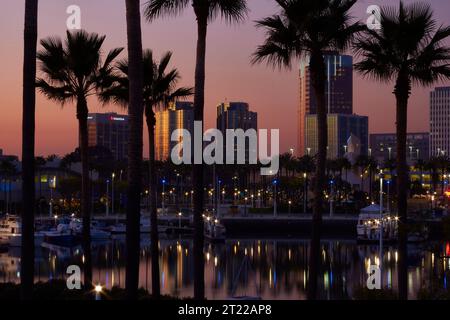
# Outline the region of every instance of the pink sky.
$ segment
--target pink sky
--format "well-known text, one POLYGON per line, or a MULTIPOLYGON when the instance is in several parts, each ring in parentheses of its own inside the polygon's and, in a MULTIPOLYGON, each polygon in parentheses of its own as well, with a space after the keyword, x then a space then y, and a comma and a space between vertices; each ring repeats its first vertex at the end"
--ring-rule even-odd
MULTIPOLYGON (((254 28, 254 21, 276 12, 276 7, 273 0, 247 0, 251 11, 246 22, 239 25, 228 25, 218 20, 209 26, 207 50, 206 109, 206 127, 215 127, 216 105, 222 101, 245 101, 250 103, 251 109, 259 113, 259 128, 280 128, 281 150, 285 151, 297 144, 298 72, 296 67, 289 71, 274 70, 263 65, 251 66, 249 62, 252 52, 263 40, 263 31, 254 28)), ((3 64, 0 79, 0 147, 5 153, 21 155, 21 121, 22 41, 24 0, 2 0, 2 9, 0 13, 0 60, 3 64)), ((107 35, 105 51, 111 48, 126 45, 124 0, 40 0, 39 17, 39 38, 56 35, 63 36, 66 29, 66 8, 74 3, 82 9, 82 27, 88 31, 107 35)), ((143 33, 144 47, 153 49, 157 56, 168 50, 174 51, 173 64, 181 71, 182 85, 193 86, 195 55, 196 29, 192 9, 188 8, 186 12, 177 18, 169 17, 150 24, 143 22, 143 33)), ((38 93, 36 124, 37 155, 64 154, 73 150, 77 144, 77 125, 74 106, 66 105, 63 109, 56 103, 50 102, 38 93)), ((370 132, 392 132, 395 126, 394 101, 391 84, 381 85, 362 78, 355 74, 354 89, 354 112, 369 116, 370 132)), ((409 116, 409 131, 428 131, 428 93, 431 88, 415 89, 411 97, 409 116)), ((432 5, 439 23, 450 24, 450 0, 432 0, 432 5)), ((369 4, 384 5, 395 1, 377 0, 360 0, 354 8, 353 15, 363 20, 367 18, 365 11, 369 4)), ((89 105, 91 112, 121 111, 115 106, 100 107, 93 99, 89 105)))

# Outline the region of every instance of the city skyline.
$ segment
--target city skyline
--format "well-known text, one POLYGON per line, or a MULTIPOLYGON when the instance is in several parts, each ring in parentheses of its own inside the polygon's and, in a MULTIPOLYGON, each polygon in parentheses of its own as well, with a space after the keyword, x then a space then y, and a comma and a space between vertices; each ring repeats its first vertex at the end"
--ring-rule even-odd
MULTIPOLYGON (((250 56, 263 38, 263 31, 255 28, 254 21, 274 12, 275 4, 271 1, 249 1, 250 13, 248 19, 241 25, 229 27, 218 21, 210 25, 209 42, 210 51, 207 57, 208 68, 206 94, 206 127, 213 127, 215 122, 215 105, 225 99, 231 101, 247 101, 260 116, 259 127, 264 128, 280 128, 281 152, 297 147, 298 74, 300 62, 289 71, 272 70, 264 65, 250 66, 250 56)), ((0 84, 0 105, 3 113, 0 122, 0 146, 6 154, 20 154, 21 94, 21 80, 22 56, 17 54, 23 49, 21 43, 23 2, 7 1, 4 5, 4 15, 0 21, 0 27, 10 32, 2 33, 0 40, 5 44, 0 54, 5 62, 4 73, 9 77, 2 77, 0 84)), ((73 3, 82 8, 82 27, 88 31, 107 35, 105 51, 113 47, 125 46, 125 19, 122 1, 113 2, 102 0, 93 2, 64 0, 57 3, 42 0, 40 7, 39 39, 55 35, 62 36, 66 28, 66 8, 73 3), (107 5, 109 13, 98 19, 97 13, 102 11, 107 5)), ((153 49, 158 57, 168 49, 174 52, 173 65, 179 69, 182 77, 181 85, 193 86, 194 53, 196 34, 192 14, 189 10, 178 19, 169 18, 159 19, 151 24, 143 23, 144 47, 153 49)), ((38 155, 63 154, 70 152, 77 146, 78 133, 74 106, 68 104, 62 111, 58 104, 46 100, 42 95, 38 93, 36 142, 38 155)), ((392 94, 392 84, 381 84, 354 73, 354 113, 370 116, 370 133, 395 131, 395 100, 392 94)), ((411 98, 409 131, 429 131, 429 93, 433 88, 414 89, 411 98)), ((450 2, 438 0, 432 4, 437 20, 445 25, 450 19, 450 2)), ((366 9, 370 2, 358 1, 353 10, 353 16, 364 22, 367 18, 366 9)), ((90 101, 90 112, 124 112, 117 106, 103 107, 94 101, 90 101)), ((377 1, 382 6, 389 1, 377 1)), ((449 85, 445 83, 436 86, 449 85)))

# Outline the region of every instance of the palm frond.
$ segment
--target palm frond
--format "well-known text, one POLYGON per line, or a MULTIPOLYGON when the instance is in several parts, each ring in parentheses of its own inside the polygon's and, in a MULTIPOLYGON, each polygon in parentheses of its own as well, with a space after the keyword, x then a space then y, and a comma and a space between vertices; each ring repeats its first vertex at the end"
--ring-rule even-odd
POLYGON ((113 72, 112 62, 115 60, 122 50, 121 48, 111 50, 106 57, 103 66, 101 63, 101 49, 106 37, 93 33, 88 33, 83 30, 78 31, 67 32, 64 44, 60 38, 52 37, 41 40, 42 50, 37 54, 40 70, 42 77, 38 79, 36 84, 38 88, 47 98, 58 101, 63 104, 81 97, 85 99, 89 96, 94 94, 101 88, 106 87, 110 87, 115 81, 116 76, 113 72))
POLYGON ((266 38, 264 43, 258 47, 252 58, 252 64, 264 61, 276 67, 290 67, 294 57, 300 59, 314 52, 319 52, 323 54, 328 51, 343 51, 350 46, 356 34, 362 31, 363 27, 360 23, 352 21, 349 11, 357 0, 275 0, 281 8, 281 13, 256 22, 257 26, 266 29, 266 38))
POLYGON ((287 21, 286 24, 279 15, 273 15, 275 16, 268 17, 262 20, 257 21, 257 27, 266 29, 266 39, 264 43, 258 47, 252 57, 252 64, 260 63, 264 61, 268 64, 280 68, 282 67, 291 68, 291 61, 294 56, 301 56, 304 52, 304 48, 300 46, 296 46, 298 43, 298 35, 294 26, 287 21))
POLYGON ((71 102, 76 98, 76 94, 73 92, 71 87, 66 85, 64 86, 54 86, 42 79, 37 79, 36 84, 36 88, 49 99, 59 102, 63 105, 67 102, 71 102))
POLYGON ((209 20, 213 20, 219 16, 223 19, 228 23, 234 23, 234 22, 238 23, 243 21, 247 17, 249 10, 247 6, 247 0, 209 0, 209 20))
POLYGON ((144 15, 147 21, 152 21, 157 18, 164 16, 175 16, 180 14, 189 4, 191 0, 150 0, 145 4, 144 15))

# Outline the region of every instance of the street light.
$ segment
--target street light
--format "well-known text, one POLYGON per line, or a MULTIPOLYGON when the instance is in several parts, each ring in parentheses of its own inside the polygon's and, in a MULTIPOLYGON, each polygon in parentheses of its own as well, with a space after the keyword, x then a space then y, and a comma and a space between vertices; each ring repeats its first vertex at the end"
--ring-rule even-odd
POLYGON ((278 181, 279 180, 275 179, 273 181, 274 191, 273 198, 274 210, 273 212, 275 218, 277 215, 277 189, 278 181))
POLYGON ((292 214, 291 213, 291 206, 292 202, 290 199, 288 202, 288 215, 292 214))
POLYGON ((303 207, 304 211, 304 214, 306 214, 307 208, 307 192, 308 194, 307 185, 307 174, 306 171, 303 175, 304 179, 304 208, 303 207))
POLYGON ((166 213, 165 212, 165 188, 166 180, 164 179, 162 179, 162 214, 166 213))
POLYGON ((108 178, 106 181, 106 217, 110 216, 109 215, 109 185, 110 181, 108 178))
POLYGON ((261 192, 259 190, 257 195, 258 197, 258 208, 261 208, 262 206, 261 192))
POLYGON ((380 170, 380 176, 379 174, 380 182, 380 212, 379 237, 379 260, 380 276, 381 274, 380 281, 380 286, 382 289, 382 267, 383 247, 383 172, 384 171, 380 170))
POLYGON ((388 147, 389 156, 389 160, 391 160, 391 158, 392 148, 390 147, 388 147))
POLYGON ((389 215, 390 212, 390 186, 391 180, 387 180, 387 203, 386 210, 389 215))
POLYGON ((101 300, 101 294, 103 289, 101 285, 99 284, 97 285, 96 285, 94 289, 95 293, 95 300, 101 300))
POLYGON ((332 199, 333 190, 334 180, 330 180, 330 194, 329 198, 330 208, 330 217, 333 217, 333 197, 332 199))
POLYGON ((248 197, 245 197, 244 200, 245 201, 244 204, 245 202, 244 209, 244 215, 247 216, 247 205, 248 197))
POLYGON ((112 215, 114 215, 114 210, 115 212, 114 207, 114 184, 115 174, 113 171, 112 176, 112 187, 111 185, 112 202, 111 206, 112 210, 112 215))
POLYGON ((50 201, 49 212, 49 216, 52 217, 53 215, 53 189, 57 188, 56 187, 56 176, 52 177, 49 182, 50 182, 49 186, 50 188, 50 201))
POLYGON ((222 180, 220 179, 219 178, 217 182, 218 184, 218 188, 216 194, 215 192, 216 204, 216 214, 219 218, 220 214, 220 212, 221 196, 221 186, 222 180))

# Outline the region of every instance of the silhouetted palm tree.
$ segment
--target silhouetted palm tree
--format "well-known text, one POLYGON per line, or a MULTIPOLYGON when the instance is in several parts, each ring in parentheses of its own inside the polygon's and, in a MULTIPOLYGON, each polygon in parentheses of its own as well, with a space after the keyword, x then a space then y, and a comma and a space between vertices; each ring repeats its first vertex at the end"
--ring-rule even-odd
POLYGON ((144 85, 142 35, 141 31, 140 0, 126 0, 127 41, 128 43, 128 67, 129 89, 129 98, 128 111, 130 120, 129 125, 128 177, 127 206, 126 247, 126 258, 127 262, 126 273, 126 293, 128 299, 137 299, 139 278, 140 236, 140 209, 142 185, 143 132, 143 91, 144 85))
POLYGON ((79 139, 82 167, 81 208, 83 219, 83 250, 85 250, 85 286, 91 286, 92 275, 90 251, 90 240, 91 200, 88 158, 88 129, 87 125, 88 115, 88 97, 95 95, 102 87, 110 85, 112 80, 112 64, 115 58, 120 54, 123 49, 119 48, 111 50, 103 62, 101 58, 101 49, 106 36, 100 36, 94 33, 90 34, 85 31, 67 32, 64 45, 60 38, 52 37, 40 41, 44 50, 38 52, 37 57, 40 63, 40 68, 44 78, 38 79, 37 84, 40 91, 49 99, 59 102, 63 105, 70 102, 76 101, 76 111, 79 129, 79 139))
MULTIPOLYGON (((221 16, 226 20, 230 22, 239 21, 243 20, 247 12, 246 0, 150 0, 147 5, 145 12, 146 17, 150 21, 159 16, 172 15, 178 14, 191 4, 195 14, 197 22, 197 30, 198 34, 196 58, 195 79, 194 106, 194 119, 203 123, 204 113, 205 77, 206 49, 206 41, 208 22, 214 20, 217 16, 221 16)), ((203 180, 204 168, 203 164, 194 164, 193 169, 194 203, 194 296, 198 300, 204 298, 204 231, 203 211, 204 205, 203 180)))
POLYGON ((317 103, 318 137, 318 151, 316 165, 314 192, 312 247, 310 261, 310 273, 308 291, 309 299, 316 299, 318 270, 320 261, 319 251, 323 204, 323 191, 326 186, 327 124, 327 111, 325 95, 326 75, 326 68, 324 57, 327 51, 335 50, 340 51, 345 50, 353 40, 354 34, 362 29, 360 23, 352 23, 348 12, 357 0, 275 0, 280 7, 282 12, 259 21, 256 26, 266 28, 266 39, 264 44, 258 47, 254 55, 253 62, 267 61, 271 65, 280 67, 284 66, 290 68, 294 60, 308 57, 310 61, 310 67, 312 86, 317 103))
POLYGON ((408 169, 406 158, 407 113, 409 98, 412 84, 430 85, 438 80, 450 77, 450 48, 445 46, 444 42, 450 34, 450 27, 438 27, 429 4, 415 3, 405 6, 401 0, 398 10, 388 6, 381 9, 381 30, 367 30, 362 38, 357 41, 356 48, 362 59, 354 68, 360 72, 382 82, 388 82, 395 81, 394 93, 396 100, 397 152, 397 189, 399 224, 399 297, 407 300, 407 258, 406 254, 407 234, 405 225, 407 221, 408 169))
MULTIPOLYGON (((152 270, 152 295, 157 298, 160 294, 159 265, 158 233, 157 222, 157 179, 155 167, 155 140, 154 131, 156 122, 155 113, 155 109, 166 108, 169 102, 192 95, 192 88, 186 88, 182 87, 177 89, 176 86, 180 78, 179 73, 177 69, 173 69, 168 72, 166 70, 170 62, 172 52, 165 53, 159 63, 153 59, 153 54, 151 50, 146 50, 143 54, 144 89, 143 87, 144 111, 148 130, 149 148, 149 177, 151 228, 152 270)), ((123 59, 117 66, 119 73, 113 85, 105 90, 100 94, 100 98, 105 102, 113 101, 127 107, 129 98, 128 61, 123 59)))
POLYGON ((32 295, 34 278, 34 226, 35 202, 35 166, 34 162, 35 152, 35 110, 36 90, 35 86, 36 70, 36 63, 38 16, 38 0, 26 0, 25 5, 24 53, 23 74, 23 111, 22 134, 22 223, 22 231, 21 270, 20 274, 21 282, 21 297, 24 299, 31 299, 32 295))

